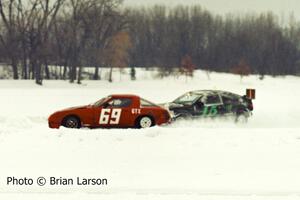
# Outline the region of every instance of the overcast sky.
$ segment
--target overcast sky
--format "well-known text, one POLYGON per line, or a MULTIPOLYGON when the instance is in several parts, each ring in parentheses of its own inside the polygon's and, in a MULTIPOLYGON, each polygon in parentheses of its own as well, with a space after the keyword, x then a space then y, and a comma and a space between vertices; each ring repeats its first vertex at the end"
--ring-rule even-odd
POLYGON ((292 11, 296 17, 300 20, 300 0, 125 0, 125 4, 130 5, 145 5, 162 4, 169 5, 173 6, 179 4, 188 5, 199 4, 211 11, 218 14, 224 14, 229 12, 236 13, 251 13, 255 12, 258 13, 266 11, 272 11, 279 16, 285 15, 283 16, 287 17, 292 11))

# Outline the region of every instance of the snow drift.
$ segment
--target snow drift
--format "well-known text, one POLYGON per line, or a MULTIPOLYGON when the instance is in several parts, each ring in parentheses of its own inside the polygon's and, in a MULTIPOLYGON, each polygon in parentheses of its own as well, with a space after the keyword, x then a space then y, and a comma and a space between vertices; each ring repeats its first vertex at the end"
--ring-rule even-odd
POLYGON ((238 76, 225 74, 211 73, 211 80, 207 80, 205 72, 197 71, 195 78, 187 81, 183 78, 152 79, 149 73, 138 71, 143 78, 132 82, 125 77, 111 84, 104 81, 85 81, 83 85, 73 85, 63 81, 45 81, 43 87, 35 85, 30 81, 0 81, 0 156, 1 160, 0 171, 0 199, 18 198, 21 193, 23 199, 47 199, 51 193, 53 197, 68 199, 96 198, 113 199, 180 199, 184 198, 195 199, 292 199, 300 197, 300 160, 298 159, 300 151, 300 105, 300 78, 290 76, 277 78, 267 77, 262 81, 255 76, 244 78, 241 84, 238 76), (91 129, 70 130, 66 129, 52 130, 47 127, 47 118, 52 112, 66 107, 87 104, 113 93, 133 93, 155 102, 162 103, 173 100, 180 95, 188 91, 203 89, 214 89, 225 90, 244 95, 246 88, 256 88, 258 97, 254 102, 254 114, 248 124, 238 125, 229 121, 213 120, 201 120, 185 121, 166 126, 141 130, 131 129, 91 129), (6 176, 27 177, 51 176, 64 177, 99 177, 108 179, 108 185, 100 188, 94 187, 62 187, 56 186, 34 187, 6 186, 6 176), (43 193, 38 197, 34 194, 43 193))

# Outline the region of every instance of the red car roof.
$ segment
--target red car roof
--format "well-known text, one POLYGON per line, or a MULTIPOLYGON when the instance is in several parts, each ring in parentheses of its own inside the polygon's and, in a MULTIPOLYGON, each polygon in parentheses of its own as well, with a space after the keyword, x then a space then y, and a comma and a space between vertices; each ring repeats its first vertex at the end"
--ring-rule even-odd
POLYGON ((126 94, 114 94, 109 96, 112 96, 110 97, 118 98, 122 97, 123 99, 124 97, 127 98, 125 97, 130 98, 140 98, 140 97, 136 95, 126 94))

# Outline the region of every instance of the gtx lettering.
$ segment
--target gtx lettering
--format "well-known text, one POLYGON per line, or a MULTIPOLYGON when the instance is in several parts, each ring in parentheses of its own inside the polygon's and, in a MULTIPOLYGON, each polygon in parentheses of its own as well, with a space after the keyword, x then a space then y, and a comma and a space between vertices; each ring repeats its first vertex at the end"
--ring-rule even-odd
POLYGON ((132 109, 132 114, 141 114, 141 109, 134 109, 136 108, 132 109))

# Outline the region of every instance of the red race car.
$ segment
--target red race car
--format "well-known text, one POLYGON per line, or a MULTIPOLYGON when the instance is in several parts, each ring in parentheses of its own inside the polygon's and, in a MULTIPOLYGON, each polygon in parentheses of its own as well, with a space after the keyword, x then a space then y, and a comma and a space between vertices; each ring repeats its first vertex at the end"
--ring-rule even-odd
POLYGON ((111 95, 96 102, 92 104, 86 106, 76 107, 70 108, 56 112, 50 116, 48 120, 50 128, 59 128, 61 125, 68 128, 75 128, 86 127, 95 128, 99 127, 104 128, 146 128, 157 125, 161 125, 170 122, 171 118, 169 112, 165 109, 157 105, 139 97, 134 95, 111 95))

